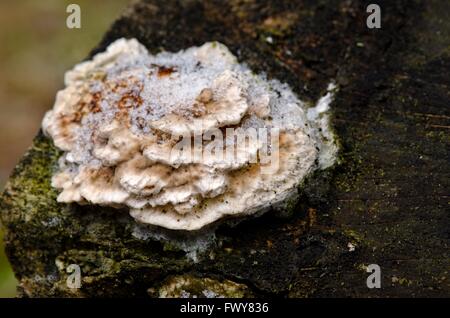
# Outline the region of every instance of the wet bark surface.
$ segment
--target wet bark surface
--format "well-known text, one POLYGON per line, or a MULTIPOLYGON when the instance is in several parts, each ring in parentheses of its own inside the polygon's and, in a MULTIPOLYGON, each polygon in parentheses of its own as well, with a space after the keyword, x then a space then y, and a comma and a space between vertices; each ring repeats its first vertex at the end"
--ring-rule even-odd
POLYGON ((333 80, 340 86, 333 105, 333 124, 341 144, 340 163, 336 168, 314 175, 301 190, 301 199, 289 217, 281 218, 270 212, 259 218, 244 221, 234 227, 223 225, 217 229, 215 241, 195 262, 176 246, 137 234, 136 222, 125 212, 101 207, 58 204, 55 200, 57 193, 49 184, 59 153, 41 133, 13 173, 1 199, 1 220, 6 229, 6 250, 20 284, 19 291, 22 296, 135 296, 140 297, 157 296, 176 276, 192 282, 185 287, 193 294, 221 284, 240 286, 226 295, 297 297, 435 297, 450 296, 448 276, 450 265, 449 233, 450 77, 450 23, 447 17, 450 7, 449 1, 377 1, 382 10, 382 29, 368 29, 366 25, 366 2, 348 1, 170 1, 143 1, 136 4, 115 22, 93 54, 102 50, 116 38, 135 37, 153 53, 163 50, 175 51, 210 41, 220 41, 254 70, 288 83, 302 99, 313 102, 324 93, 329 82, 333 80), (78 289, 67 288, 68 264, 79 264, 82 272, 82 287, 78 289), (381 289, 369 289, 366 285, 368 264, 378 264, 381 269, 381 289))

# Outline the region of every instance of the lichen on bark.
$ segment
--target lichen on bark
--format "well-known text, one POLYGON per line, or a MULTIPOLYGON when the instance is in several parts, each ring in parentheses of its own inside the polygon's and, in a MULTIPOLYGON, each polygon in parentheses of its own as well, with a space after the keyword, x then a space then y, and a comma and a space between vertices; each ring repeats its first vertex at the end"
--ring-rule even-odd
POLYGON ((229 281, 247 288, 252 295, 294 297, 357 296, 373 297, 388 296, 448 296, 449 241, 448 188, 448 100, 449 73, 441 71, 450 67, 450 57, 445 32, 438 38, 435 30, 448 30, 448 1, 378 1, 383 10, 383 24, 380 30, 368 30, 365 24, 366 2, 318 1, 139 1, 116 21, 92 54, 101 51, 116 38, 135 37, 153 53, 164 49, 174 51, 211 41, 222 42, 255 72, 267 71, 268 77, 285 81, 311 103, 324 93, 331 78, 341 87, 333 106, 333 121, 342 145, 341 166, 308 179, 299 193, 300 201, 282 218, 271 212, 259 218, 247 220, 235 226, 224 225, 217 229, 214 243, 195 261, 176 245, 168 246, 158 240, 133 236, 135 221, 124 211, 88 206, 58 204, 55 199, 57 194, 49 185, 60 152, 40 133, 13 173, 0 200, 0 218, 6 230, 6 250, 20 284, 20 296, 72 296, 76 297, 129 296, 141 297, 156 296, 149 289, 161 286, 173 277, 195 277, 196 281, 229 281), (382 267, 382 290, 367 289, 365 267, 374 262, 382 267), (67 287, 67 267, 71 264, 79 264, 82 274, 82 288, 74 290, 67 287))

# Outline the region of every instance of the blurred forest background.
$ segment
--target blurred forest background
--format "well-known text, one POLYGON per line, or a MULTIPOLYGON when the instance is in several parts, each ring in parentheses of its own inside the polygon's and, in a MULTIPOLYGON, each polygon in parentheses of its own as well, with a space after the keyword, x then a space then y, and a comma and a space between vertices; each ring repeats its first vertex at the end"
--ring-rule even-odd
MULTIPOLYGON (((9 174, 29 145, 39 128, 45 111, 52 107, 56 92, 63 87, 63 78, 64 72, 83 59, 100 40, 103 34, 131 0, 39 0, 21 0, 19 1, 0 1, 0 173, 0 191, 2 191, 9 174), (81 6, 81 29, 67 29, 66 24, 66 8, 71 2, 81 6)), ((16 281, 4 252, 2 241, 2 231, 0 226, 0 297, 14 297, 16 293, 16 281)))

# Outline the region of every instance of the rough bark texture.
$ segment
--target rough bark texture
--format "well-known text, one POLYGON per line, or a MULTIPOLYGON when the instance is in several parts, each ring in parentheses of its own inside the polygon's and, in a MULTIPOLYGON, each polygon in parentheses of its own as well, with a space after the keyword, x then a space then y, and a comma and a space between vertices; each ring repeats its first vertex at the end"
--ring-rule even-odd
POLYGON ((366 26, 366 3, 354 1, 194 1, 152 1, 138 2, 116 22, 93 53, 103 50, 114 38, 135 37, 155 53, 162 49, 174 51, 213 40, 221 41, 253 69, 289 83, 303 99, 314 101, 324 92, 330 79, 335 79, 341 88, 333 104, 335 128, 342 144, 341 163, 336 169, 314 176, 301 191, 302 199, 289 218, 278 218, 272 212, 234 227, 223 226, 218 229, 216 243, 194 263, 175 247, 152 239, 140 239, 133 235, 136 223, 126 212, 92 206, 66 205, 55 203, 56 192, 50 186, 50 178, 59 153, 41 133, 13 173, 1 200, 1 220, 6 229, 6 250, 20 284, 19 289, 22 296, 155 296, 178 280, 191 294, 210 289, 232 296, 322 297, 327 296, 395 297, 400 296, 450 296, 449 204, 450 54, 450 3, 444 0, 410 1, 376 1, 382 7, 382 28, 370 30, 366 26), (382 269, 382 289, 367 289, 365 265, 377 263, 382 269), (81 289, 68 289, 66 267, 70 264, 80 264, 83 278, 81 289), (354 252, 349 247, 349 242, 355 246, 354 252))

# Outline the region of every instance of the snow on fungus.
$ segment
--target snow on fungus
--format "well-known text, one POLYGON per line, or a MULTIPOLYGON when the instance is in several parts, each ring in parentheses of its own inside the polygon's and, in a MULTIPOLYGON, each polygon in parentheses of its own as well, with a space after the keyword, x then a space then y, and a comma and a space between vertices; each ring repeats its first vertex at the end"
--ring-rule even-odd
POLYGON ((213 42, 174 53, 164 52, 152 56, 136 39, 119 39, 110 45, 107 50, 76 66, 65 74, 65 88, 57 93, 54 107, 45 115, 42 125, 45 134, 51 137, 56 147, 64 151, 59 163, 59 168, 52 178, 52 186, 61 190, 57 200, 65 203, 95 204, 129 209, 131 215, 140 222, 175 230, 197 230, 220 219, 255 214, 282 203, 296 195, 298 185, 312 171, 329 167, 336 161, 337 146, 329 126, 328 109, 333 97, 331 84, 328 94, 319 100, 316 107, 307 107, 293 92, 288 85, 254 73, 244 64, 239 63, 225 45, 213 42))

